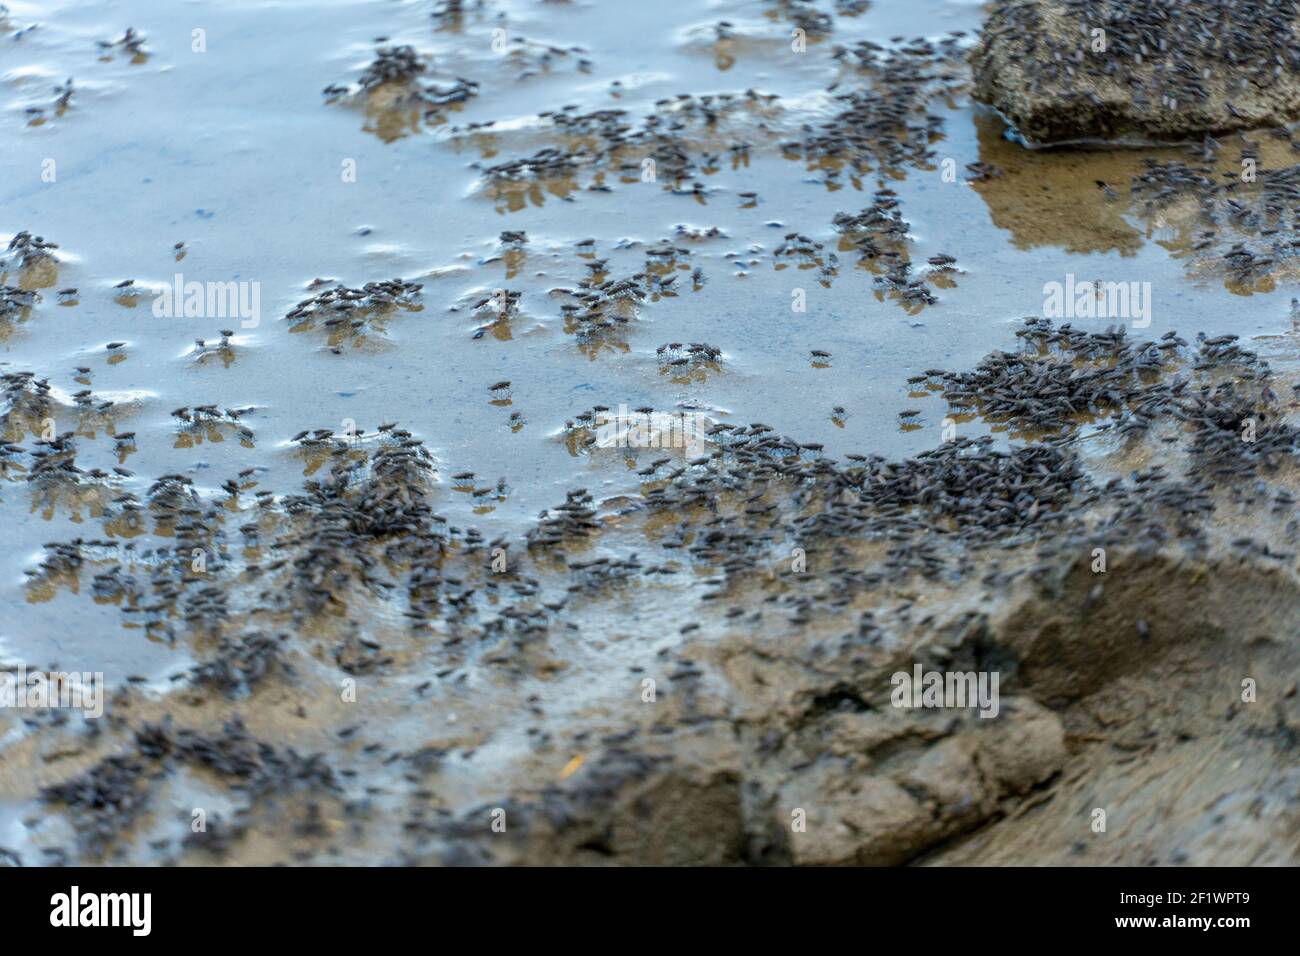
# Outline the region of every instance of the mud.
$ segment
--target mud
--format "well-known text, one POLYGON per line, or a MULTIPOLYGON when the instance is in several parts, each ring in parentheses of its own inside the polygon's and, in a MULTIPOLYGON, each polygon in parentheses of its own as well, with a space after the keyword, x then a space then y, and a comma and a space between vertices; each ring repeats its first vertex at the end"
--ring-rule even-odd
MULTIPOLYGON (((426 506, 432 463, 407 432, 385 425, 373 450, 320 435, 331 470, 299 495, 246 509, 244 561, 227 551, 220 498, 205 504, 183 481, 163 479, 149 492, 151 519, 175 526, 176 549, 162 552, 150 586, 209 650, 166 699, 128 688, 113 699, 107 729, 28 735, 5 751, 38 798, 74 823, 76 858, 136 860, 145 844, 175 862, 355 859, 410 863, 896 864, 971 861, 970 842, 1018 862, 1215 863, 1289 862, 1295 854, 1297 697, 1295 632, 1300 625, 1294 497, 1300 434, 1268 368, 1228 340, 1133 342, 1121 333, 1078 334, 1039 320, 1026 325, 1020 353, 993 352, 976 373, 934 373, 954 413, 978 394, 980 414, 1060 437, 1006 454, 964 439, 907 462, 853 456, 843 465, 755 429, 711 428, 714 451, 643 483, 641 496, 602 503, 575 490, 520 542, 451 529, 426 506), (892 675, 916 666, 1000 673, 1003 693, 995 716, 891 707, 892 675), (167 835, 183 782, 232 807, 219 825, 178 843, 167 835), (411 623, 358 631, 353 611, 393 592, 411 623), (611 560, 605 545, 640 529, 647 539, 631 560, 611 560), (215 555, 204 575, 174 573, 197 544, 215 555), (395 749, 369 727, 412 730, 420 746, 395 749), (1081 835, 1098 807, 1119 823, 1097 841, 1081 835), (406 768, 383 786, 361 786, 381 765, 406 768), (714 570, 702 594, 673 583, 714 570), (1260 701, 1241 703, 1244 680, 1258 682, 1260 701), (1258 418, 1256 441, 1240 441, 1240 423, 1258 418), (1246 766, 1241 778, 1189 767, 1246 766), (613 631, 588 628, 617 606, 613 631), (355 676, 329 691, 330 669, 355 676)), ((147 606, 121 545, 77 540, 48 557, 30 586, 69 586, 95 566, 94 593, 174 642, 174 625, 147 606)), ((54 840, 57 817, 28 823, 54 840)))

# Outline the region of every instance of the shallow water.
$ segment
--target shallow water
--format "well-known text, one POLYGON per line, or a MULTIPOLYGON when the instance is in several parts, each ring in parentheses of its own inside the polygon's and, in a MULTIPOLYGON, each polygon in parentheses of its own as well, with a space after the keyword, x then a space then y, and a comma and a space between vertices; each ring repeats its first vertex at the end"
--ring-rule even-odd
MULTIPOLYGON (((1126 188, 1145 156, 1182 157, 1179 149, 1028 153, 1004 138, 998 121, 963 96, 929 105, 944 122, 931 165, 851 178, 785 155, 779 144, 835 112, 827 86, 853 78, 830 54, 836 44, 977 30, 981 5, 953 0, 878 1, 856 16, 833 4, 835 34, 795 54, 779 3, 471 3, 459 24, 431 19, 432 2, 8 2, 0 51, 0 244, 25 229, 59 244, 57 274, 28 277, 43 299, 0 333, 0 369, 47 377, 61 405, 57 429, 78 429, 78 465, 131 469, 114 487, 143 494, 157 475, 177 471, 211 494, 244 469, 256 469, 244 490, 294 493, 311 467, 291 440, 300 430, 398 423, 426 443, 439 470, 438 510, 454 524, 478 526, 486 538, 519 533, 578 484, 602 499, 638 490, 637 465, 618 452, 575 453, 562 439, 566 420, 595 405, 702 410, 713 422, 764 422, 837 458, 850 451, 903 457, 939 444, 945 410, 938 395, 911 394, 906 379, 928 368, 967 369, 993 348, 1013 348, 1013 325, 1043 309, 1044 284, 1075 277, 1152 283, 1152 323, 1136 335, 1236 333, 1275 364, 1296 361, 1287 282, 1245 290, 1195 270, 1185 229, 1140 215, 1126 188), (726 117, 717 133, 692 139, 722 157, 699 174, 706 196, 676 194, 661 183, 580 168, 573 177, 494 192, 480 169, 560 142, 535 114, 561 107, 626 110, 634 122, 667 97, 753 90, 781 98, 762 116, 726 117), (896 190, 917 265, 945 252, 958 270, 933 304, 913 313, 881 294, 831 224, 836 212, 857 213, 882 186, 896 190), (678 249, 676 293, 647 299, 602 349, 570 335, 551 289, 576 286, 596 253, 614 279, 646 268, 646 251, 666 239, 678 249), (355 82, 381 39, 433 55, 437 77, 464 76, 480 84, 478 96, 427 124, 416 110, 324 100, 324 86, 355 82), (424 284, 419 310, 394 312, 361 337, 337 339, 284 318, 318 277, 354 286, 395 277, 424 284), (162 288, 179 272, 185 281, 257 283, 261 321, 246 329, 235 318, 155 318, 150 293, 129 300, 115 286, 162 288), (705 342, 722 349, 721 361, 684 375, 662 370, 655 349, 668 342, 705 342), (234 425, 179 431, 171 409, 208 403, 239 410, 253 437, 241 440, 234 425), (798 231, 838 255, 837 273, 824 283, 806 261, 775 257, 785 235, 798 231), (548 64, 493 51, 493 30, 581 51, 548 64), (479 336, 474 304, 500 287, 521 292, 517 314, 479 336), (116 404, 106 420, 83 419, 69 397, 83 387, 116 404), (144 57, 96 49, 131 26, 145 37, 144 57), (455 490, 451 475, 464 471, 507 492, 476 497, 455 490), (1004 178, 970 184, 964 167, 978 160, 1004 167, 1004 178), (72 76, 77 93, 66 111, 50 110, 52 88, 72 76), (506 253, 497 237, 504 229, 527 232, 523 255, 506 253), (235 330, 228 350, 195 353, 196 337, 214 346, 223 327, 235 330), (134 430, 137 450, 119 457, 108 434, 134 430), (752 144, 747 160, 733 163, 725 145, 742 139, 752 144), (735 38, 718 42, 712 25, 727 19, 735 38), (678 228, 721 231, 713 238, 682 237, 678 228), (191 51, 194 28, 205 30, 206 52, 191 51), (1117 189, 1114 201, 1099 200, 1098 179, 1117 189), (794 291, 805 291, 807 312, 790 310, 794 291), (76 287, 75 304, 62 304, 56 290, 76 287), (488 389, 509 379, 508 404, 488 389), (27 107, 47 109, 34 125, 27 107)), ((104 537, 93 501, 45 503, 20 480, 0 484, 0 659, 151 678, 157 688, 190 663, 190 649, 147 639, 112 605, 27 585, 45 542, 104 537)), ((1233 169, 1239 147, 1225 139, 1221 168, 1233 169)), ((961 434, 982 435, 990 425, 963 420, 961 434)), ((1077 319, 1076 326, 1101 330, 1115 320, 1077 319)))

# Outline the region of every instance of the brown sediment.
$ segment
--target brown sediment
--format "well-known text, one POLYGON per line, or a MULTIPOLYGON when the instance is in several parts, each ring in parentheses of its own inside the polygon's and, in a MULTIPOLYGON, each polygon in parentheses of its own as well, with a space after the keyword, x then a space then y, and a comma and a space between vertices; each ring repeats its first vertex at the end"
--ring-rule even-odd
MULTIPOLYGON (((983 413, 1056 435, 1005 453, 963 438, 904 462, 852 455, 843 465, 762 426, 715 425, 699 458, 655 460, 640 496, 603 504, 576 488, 520 542, 450 526, 431 510, 433 464, 417 438, 386 424, 377 436, 302 435, 333 462, 328 477, 279 502, 268 494, 240 506, 241 484, 231 482, 224 502, 200 496, 182 475, 159 479, 144 510, 122 497, 103 510, 107 521, 129 505, 176 544, 132 555, 117 539, 51 544, 33 585, 73 587, 94 569, 92 592, 171 640, 184 639, 198 662, 185 678, 197 707, 181 716, 163 700, 126 689, 109 708, 117 717, 75 763, 31 751, 53 726, 10 749, 33 772, 6 776, 8 796, 37 795, 78 820, 79 842, 47 847, 63 859, 138 859, 161 834, 168 858, 194 862, 387 857, 395 862, 888 863, 961 861, 966 838, 1014 848, 1016 862, 1202 862, 1219 857, 1204 806, 1216 806, 1213 831, 1234 833, 1237 860, 1289 859, 1297 697, 1277 675, 1294 674, 1298 599, 1295 495, 1300 434, 1268 368, 1229 337, 1139 343, 1120 333, 1082 333, 1039 320, 1026 323, 1021 353, 993 352, 976 373, 932 372, 955 409, 977 397, 983 413), (892 707, 892 675, 918 666, 1000 674, 999 715, 892 707), (189 813, 167 781, 191 773, 246 800, 211 838, 166 839, 169 820, 189 813), (1271 784, 1261 804, 1230 778, 1190 779, 1188 766, 1209 759, 1243 759, 1271 784), (1165 775, 1181 776, 1176 791, 1161 790, 1161 824, 1138 840, 1124 840, 1165 775), (243 553, 229 547, 227 523, 243 516, 243 553), (1093 839, 1092 809, 1106 809, 1113 827, 1093 839), (610 558, 597 544, 631 547, 640 557, 610 558), (618 615, 632 598, 656 614, 618 615), (1258 683, 1258 700, 1242 702, 1245 679, 1258 683), (196 548, 209 557, 200 573, 188 563, 196 548), (1108 443, 1085 463, 1082 442, 1108 443)), ((67 442, 28 478, 41 488, 75 451, 67 442)))

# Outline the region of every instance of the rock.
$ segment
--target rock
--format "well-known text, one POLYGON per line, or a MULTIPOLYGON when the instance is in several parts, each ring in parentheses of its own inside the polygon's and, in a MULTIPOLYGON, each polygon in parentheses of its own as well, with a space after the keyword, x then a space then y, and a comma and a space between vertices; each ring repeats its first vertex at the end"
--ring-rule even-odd
POLYGON ((791 832, 790 843, 792 862, 799 865, 894 865, 902 862, 933 839, 927 808, 893 781, 882 776, 855 780, 832 764, 817 768, 800 778, 784 792, 774 822, 791 829, 794 809, 806 812, 805 828, 791 832))
POLYGON ((1051 778, 1065 763, 1067 756, 1063 728, 1058 716, 1030 699, 1016 698, 1014 719, 990 723, 976 722, 976 728, 981 732, 979 746, 990 774, 995 778, 1002 790, 1008 793, 1023 793, 1051 778))
POLYGON ((1003 0, 995 4, 972 58, 976 98, 997 108, 1028 142, 1042 144, 1097 140, 1180 140, 1228 130, 1284 125, 1300 116, 1300 4, 1291 0, 1072 0, 1003 0))
MULTIPOLYGON (((967 717, 943 730, 941 739, 929 740, 937 732, 923 720, 897 721, 897 713, 855 722, 862 744, 872 743, 876 757, 857 761, 847 758, 825 759, 795 774, 782 789, 772 808, 773 831, 787 830, 791 861, 807 865, 895 865, 906 863, 938 843, 969 830, 995 815, 1004 798, 1026 792, 1056 774, 1066 762, 1063 727, 1056 715, 1029 699, 1007 698, 1007 712, 995 721, 967 717), (896 736, 881 745, 880 729, 890 724, 896 736)), ((841 723, 837 735, 844 742, 854 734, 841 723)))

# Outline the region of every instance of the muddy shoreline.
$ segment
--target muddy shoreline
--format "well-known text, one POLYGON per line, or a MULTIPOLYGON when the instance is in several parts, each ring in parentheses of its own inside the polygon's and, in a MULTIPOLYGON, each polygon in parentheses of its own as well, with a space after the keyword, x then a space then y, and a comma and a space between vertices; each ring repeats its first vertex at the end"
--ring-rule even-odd
MULTIPOLYGON (((1117 334, 1066 333, 1039 319, 1024 329, 1025 352, 992 352, 981 373, 939 376, 951 403, 1000 392, 999 376, 1037 383, 995 413, 1057 434, 1010 456, 962 439, 912 461, 833 461, 748 431, 715 430, 708 454, 645 487, 641 498, 602 504, 579 490, 521 542, 457 536, 422 504, 420 447, 398 428, 368 456, 343 440, 330 446, 331 476, 278 505, 263 501, 251 526, 271 532, 258 550, 292 557, 261 568, 231 558, 175 585, 189 596, 189 638, 206 633, 210 651, 167 698, 125 690, 111 700, 107 733, 32 733, 5 750, 35 785, 28 792, 71 816, 79 855, 126 854, 166 829, 168 795, 182 784, 241 795, 231 815, 173 851, 175 861, 265 862, 269 846, 327 860, 345 832, 349 859, 457 863, 901 863, 964 858, 959 835, 1020 847, 1017 862, 1207 863, 1230 851, 1233 862, 1286 862, 1291 851, 1277 838, 1294 827, 1296 710, 1294 644, 1297 609, 1294 497, 1300 437, 1266 367, 1228 341, 1162 350, 1117 334), (1105 779, 1139 791, 1203 759, 1247 761, 1250 785, 1194 777, 1163 806, 1160 826, 1136 842, 1062 842, 1079 820, 1044 817, 1105 779), (914 665, 1002 674, 1002 705, 996 718, 890 707, 891 675, 914 665), (352 606, 403 581, 411 627, 360 630, 352 606), (662 642, 667 605, 689 596, 672 582, 716 567, 675 640, 662 642), (1044 401, 1067 381, 1078 402, 1109 413, 1100 431, 1044 401), (639 525, 650 540, 629 563, 598 556, 606 539, 635 535, 639 525), (423 747, 389 748, 369 728, 415 722, 423 747), (410 789, 365 788, 366 768, 396 764, 410 789), (595 640, 585 621, 619 604, 618 631, 595 640), (1237 699, 1243 679, 1257 680, 1269 706, 1245 706, 1237 699), (383 849, 399 816, 407 833, 400 856, 383 849), (1253 415, 1263 424, 1253 443, 1241 443, 1236 427, 1253 415), (786 832, 784 817, 806 813, 806 830, 786 832), (1103 372, 1094 385, 1071 358, 1103 372)), ((148 505, 153 521, 175 521, 206 506, 177 487, 148 505)), ((75 542, 31 582, 58 586, 80 562, 83 543, 75 542)), ((120 604, 116 572, 96 577, 96 594, 120 604)), ((1130 826, 1133 806, 1097 798, 1130 826)), ((198 539, 180 540, 174 554, 182 560, 198 539)))

